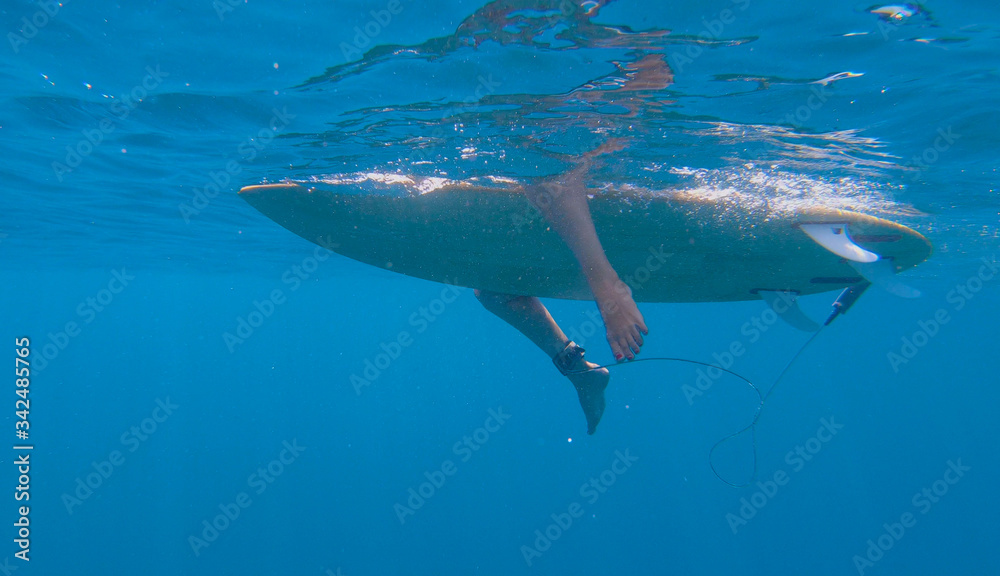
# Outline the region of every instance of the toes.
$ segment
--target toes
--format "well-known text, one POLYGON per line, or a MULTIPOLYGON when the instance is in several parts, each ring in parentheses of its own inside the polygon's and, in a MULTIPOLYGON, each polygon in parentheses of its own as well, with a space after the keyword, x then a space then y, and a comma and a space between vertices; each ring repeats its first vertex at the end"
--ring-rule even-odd
POLYGON ((610 347, 614 357, 616 361, 620 362, 624 359, 624 355, 622 352, 622 348, 613 338, 610 334, 607 336, 610 347))
POLYGON ((643 342, 641 335, 634 329, 632 334, 619 335, 609 334, 607 336, 608 342, 616 361, 620 362, 624 360, 633 360, 635 356, 640 352, 643 342))
POLYGON ((620 347, 625 351, 625 357, 629 360, 633 360, 635 355, 638 351, 638 346, 636 346, 632 340, 632 338, 628 336, 620 337, 619 343, 620 347))
POLYGON ((639 353, 644 342, 642 336, 637 327, 638 326, 633 325, 622 338, 626 346, 632 353, 637 354, 639 353))
POLYGON ((629 347, 632 353, 637 355, 640 352, 641 348, 641 344, 637 343, 633 338, 629 343, 629 347))

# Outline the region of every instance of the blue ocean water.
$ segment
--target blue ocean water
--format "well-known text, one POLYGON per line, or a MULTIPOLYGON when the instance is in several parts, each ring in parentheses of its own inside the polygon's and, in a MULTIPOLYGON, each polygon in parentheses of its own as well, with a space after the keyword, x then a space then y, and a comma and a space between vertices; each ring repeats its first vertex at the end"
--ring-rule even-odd
MULTIPOLYGON (((733 574, 996 574, 997 382, 998 248, 997 155, 1000 13, 993 2, 902 4, 759 2, 524 1, 156 2, 129 4, 6 0, 0 7, 4 44, 0 61, 0 149, 5 207, 0 218, 4 339, 15 364, 22 337, 31 339, 30 415, 18 416, 16 374, 7 373, 8 409, 2 416, 12 448, 4 457, 5 514, 0 569, 19 574, 517 574, 624 573, 733 574), (266 218, 236 196, 240 186, 347 172, 395 172, 454 177, 488 174, 525 178, 559 173, 571 157, 610 137, 625 139, 631 147, 601 169, 604 179, 799 206, 826 205, 885 216, 920 231, 935 245, 932 257, 900 278, 924 295, 906 300, 874 288, 803 350, 763 409, 757 431, 757 476, 747 488, 732 488, 713 473, 708 455, 715 443, 750 422, 758 401, 744 382, 727 376, 706 379, 695 365, 652 362, 614 368, 606 413, 597 434, 588 437, 572 388, 532 345, 482 308, 471 293, 373 268, 319 250, 266 218)), ((725 364, 766 390, 809 337, 781 323, 766 323, 762 302, 640 305, 651 332, 642 354, 725 364)), ((594 361, 612 361, 589 302, 545 302, 594 361)), ((744 481, 754 466, 749 435, 722 447, 712 461, 727 480, 744 481)), ((824 317, 836 293, 802 298, 807 314, 824 317)))

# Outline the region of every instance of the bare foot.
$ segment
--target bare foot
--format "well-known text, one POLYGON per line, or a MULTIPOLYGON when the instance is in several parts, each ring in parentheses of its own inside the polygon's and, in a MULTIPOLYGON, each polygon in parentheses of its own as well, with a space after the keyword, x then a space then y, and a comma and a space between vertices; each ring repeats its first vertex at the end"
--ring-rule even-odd
POLYGON ((550 194, 557 196, 566 190, 581 191, 586 189, 584 182, 586 176, 598 163, 603 161, 603 156, 626 149, 627 145, 627 140, 623 138, 614 138, 605 142, 595 149, 585 153, 575 160, 576 166, 571 170, 562 175, 558 180, 551 180, 545 184, 550 194))
POLYGON ((612 282, 607 283, 602 288, 594 290, 597 304, 606 328, 606 337, 616 360, 620 361, 624 359, 633 360, 643 344, 643 335, 648 335, 648 329, 632 297, 630 288, 619 279, 615 278, 612 282))
POLYGON ((581 370, 589 370, 584 372, 574 372, 566 374, 576 389, 580 403, 586 418, 589 435, 593 435, 605 409, 605 397, 604 393, 610 378, 610 372, 605 368, 599 368, 597 364, 585 361, 581 370))
POLYGON ((607 154, 624 150, 628 147, 628 139, 624 138, 611 138, 603 143, 595 149, 583 154, 583 158, 588 162, 597 157, 607 154))

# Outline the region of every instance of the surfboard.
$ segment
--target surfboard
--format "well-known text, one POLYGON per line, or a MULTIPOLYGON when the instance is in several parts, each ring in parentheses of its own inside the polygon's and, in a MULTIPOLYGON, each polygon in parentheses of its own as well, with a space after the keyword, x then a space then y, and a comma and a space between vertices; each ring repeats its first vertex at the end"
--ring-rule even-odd
MULTIPOLYGON (((687 193, 647 194, 628 186, 608 186, 588 198, 593 221, 611 264, 639 302, 699 302, 752 300, 762 291, 784 291, 804 295, 840 289, 864 281, 858 264, 877 260, 898 273, 925 261, 931 253, 931 242, 913 229, 878 217, 819 206, 779 209, 742 198, 707 198, 687 193)), ((522 184, 506 178, 441 179, 384 174, 362 174, 311 181, 256 185, 243 188, 239 195, 264 215, 299 236, 352 259, 387 270, 424 279, 505 293, 567 299, 593 299, 572 252, 525 196, 522 184)))

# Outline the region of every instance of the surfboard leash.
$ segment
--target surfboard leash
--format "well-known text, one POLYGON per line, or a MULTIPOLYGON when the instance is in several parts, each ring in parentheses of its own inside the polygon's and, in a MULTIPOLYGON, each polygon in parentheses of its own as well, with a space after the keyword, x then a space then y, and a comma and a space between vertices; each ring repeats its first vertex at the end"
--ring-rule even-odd
POLYGON ((709 464, 713 472, 720 481, 735 488, 743 488, 749 486, 757 478, 758 466, 756 427, 763 407, 790 369, 823 330, 827 326, 838 316, 844 314, 851 307, 871 284, 864 282, 844 289, 833 304, 833 309, 826 320, 803 344, 785 365, 766 393, 762 394, 760 388, 747 378, 734 371, 706 362, 683 358, 665 357, 653 357, 637 358, 629 362, 610 364, 576 372, 585 372, 602 368, 613 369, 640 362, 656 362, 661 361, 678 362, 714 368, 731 375, 747 384, 758 395, 758 403, 751 422, 741 429, 717 441, 709 451, 709 464), (750 431, 752 444, 752 472, 750 478, 744 483, 734 483, 724 478, 718 471, 714 463, 714 454, 720 445, 747 432, 750 431))

